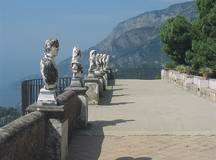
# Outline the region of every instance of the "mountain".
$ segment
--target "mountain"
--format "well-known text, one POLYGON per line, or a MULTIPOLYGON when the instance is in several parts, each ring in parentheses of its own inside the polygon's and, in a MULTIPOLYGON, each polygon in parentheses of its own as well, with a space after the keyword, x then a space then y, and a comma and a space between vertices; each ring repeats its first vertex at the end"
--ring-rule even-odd
MULTIPOLYGON (((160 30, 160 26, 168 19, 177 15, 180 15, 185 17, 190 21, 197 18, 197 11, 195 1, 191 1, 187 2, 173 5, 165 9, 147 12, 119 23, 107 37, 95 46, 89 48, 87 52, 86 50, 84 53, 82 64, 83 63, 85 68, 88 68, 88 52, 91 49, 95 49, 100 52, 104 52, 112 55, 112 60, 114 67, 118 69, 120 73, 125 70, 134 68, 133 72, 139 70, 148 69, 152 70, 149 74, 153 74, 142 77, 139 78, 154 78, 159 72, 162 64, 167 63, 168 59, 165 54, 162 54, 159 34, 160 30)), ((59 67, 61 72, 65 75, 69 74, 67 70, 70 62, 70 58, 60 63, 59 67)))

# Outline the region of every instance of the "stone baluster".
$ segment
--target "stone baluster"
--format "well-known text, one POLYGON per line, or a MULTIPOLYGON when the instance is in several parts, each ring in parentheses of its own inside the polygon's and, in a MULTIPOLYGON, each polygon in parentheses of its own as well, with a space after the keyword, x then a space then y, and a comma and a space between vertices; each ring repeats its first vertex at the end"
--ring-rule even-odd
POLYGON ((91 50, 89 54, 89 66, 87 79, 85 79, 85 86, 89 87, 86 93, 88 98, 88 103, 91 104, 98 104, 99 102, 99 91, 101 87, 99 87, 104 85, 100 85, 100 82, 95 73, 99 68, 98 54, 97 54, 96 50, 91 50))
POLYGON ((64 90, 71 90, 75 92, 78 96, 81 103, 81 107, 80 122, 80 126, 83 127, 87 127, 88 117, 88 101, 87 97, 86 92, 88 88, 85 86, 84 85, 82 78, 83 69, 81 63, 80 65, 79 60, 81 57, 81 51, 79 48, 75 47, 73 48, 72 57, 71 65, 72 67, 72 71, 73 75, 72 76, 71 85, 67 88, 64 90))

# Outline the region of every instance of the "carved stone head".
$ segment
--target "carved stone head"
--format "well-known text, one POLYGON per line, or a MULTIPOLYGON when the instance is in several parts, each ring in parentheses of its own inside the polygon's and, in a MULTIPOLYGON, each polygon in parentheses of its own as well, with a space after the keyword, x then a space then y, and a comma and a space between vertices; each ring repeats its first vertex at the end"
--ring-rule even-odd
POLYGON ((95 57, 96 55, 96 50, 91 50, 89 54, 90 57, 95 57))
POLYGON ((72 63, 79 63, 78 60, 79 60, 81 56, 81 52, 80 48, 77 48, 76 45, 73 49, 72 56, 72 63))
POLYGON ((44 44, 44 52, 45 56, 52 58, 56 57, 58 53, 59 47, 59 43, 57 39, 55 38, 50 38, 46 40, 44 44))
POLYGON ((106 59, 107 55, 105 54, 103 54, 102 59, 104 66, 106 63, 106 59))

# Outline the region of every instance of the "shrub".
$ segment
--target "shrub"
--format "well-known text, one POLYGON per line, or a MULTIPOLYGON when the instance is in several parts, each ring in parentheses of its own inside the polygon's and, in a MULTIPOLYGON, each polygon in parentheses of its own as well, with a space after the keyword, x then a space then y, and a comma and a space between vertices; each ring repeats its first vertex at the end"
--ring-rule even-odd
POLYGON ((181 73, 191 74, 194 73, 193 69, 189 66, 182 65, 178 65, 176 68, 177 71, 181 73))
POLYGON ((176 64, 176 63, 172 61, 168 63, 163 66, 164 69, 175 69, 177 65, 176 64))
POLYGON ((213 74, 213 70, 211 68, 205 67, 203 67, 199 69, 199 74, 201 75, 206 79, 213 74))

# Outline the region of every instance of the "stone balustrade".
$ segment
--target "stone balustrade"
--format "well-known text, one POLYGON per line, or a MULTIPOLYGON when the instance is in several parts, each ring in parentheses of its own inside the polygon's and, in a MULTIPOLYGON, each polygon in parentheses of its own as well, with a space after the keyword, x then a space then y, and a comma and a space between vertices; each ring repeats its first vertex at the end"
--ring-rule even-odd
POLYGON ((167 80, 167 81, 185 89, 195 94, 208 99, 214 102, 216 102, 216 79, 204 79, 204 78, 199 76, 189 75, 184 73, 180 73, 174 70, 167 70, 163 69, 162 71, 161 69, 161 77, 163 80, 167 80))
MULTIPOLYGON (((72 133, 76 128, 82 128, 86 127, 88 119, 88 115, 85 108, 89 105, 86 103, 86 99, 82 96, 85 96, 85 90, 74 89, 66 88, 64 93, 60 94, 57 98, 58 106, 47 106, 45 105, 39 106, 35 104, 30 105, 27 109, 28 114, 27 114, 16 120, 1 128, 0 129, 0 159, 3 160, 65 160, 67 157, 67 153, 72 133)), ((93 88, 97 88, 97 91, 90 90, 89 95, 95 95, 98 99, 94 97, 88 97, 94 100, 99 100, 99 86, 98 81, 97 77, 95 81, 85 80, 85 85, 93 88)))
POLYGON ((109 83, 109 80, 113 78, 111 71, 110 70, 103 73, 99 76, 92 79, 85 79, 84 82, 86 87, 77 87, 73 88, 69 87, 65 89, 65 91, 56 98, 57 105, 42 105, 34 104, 30 105, 27 109, 27 114, 1 128, 0 129, 0 159, 3 160, 65 160, 67 157, 69 145, 71 138, 72 133, 75 129, 80 128, 84 128, 87 126, 88 118, 88 101, 92 104, 98 104, 99 100, 106 88, 109 83))
POLYGON ((59 104, 58 106, 39 106, 35 104, 31 105, 27 108, 28 114, 12 122, 5 126, 0 129, 0 154, 1 160, 39 160, 43 159, 50 160, 60 160, 66 159, 68 147, 68 142, 71 138, 71 134, 74 129, 78 127, 83 127, 79 125, 82 124, 80 117, 81 113, 81 102, 76 93, 72 91, 66 91, 57 97, 57 100, 59 104))
POLYGON ((96 50, 91 51, 90 58, 91 64, 89 70, 88 78, 85 80, 82 79, 82 66, 79 62, 81 55, 81 50, 75 46, 72 53, 71 68, 73 73, 70 85, 66 88, 65 88, 63 93, 57 96, 58 80, 58 71, 54 59, 58 54, 59 43, 57 39, 49 38, 51 39, 46 40, 44 46, 44 56, 41 60, 40 66, 42 78, 44 83, 44 87, 40 89, 40 92, 36 102, 28 106, 28 108, 23 110, 23 113, 28 113, 26 115, 1 128, 0 129, 0 160, 67 160, 69 144, 74 129, 87 127, 88 121, 88 104, 99 104, 99 97, 104 96, 103 92, 106 90, 110 80, 113 76, 109 62, 110 56, 105 54, 97 54, 97 58, 95 59, 96 50), (97 60, 97 65, 96 67, 95 65, 97 60))

